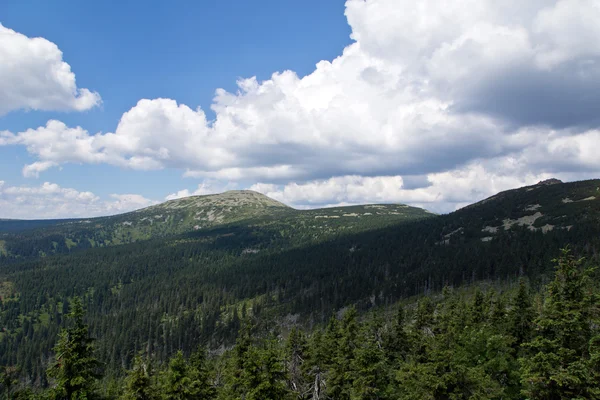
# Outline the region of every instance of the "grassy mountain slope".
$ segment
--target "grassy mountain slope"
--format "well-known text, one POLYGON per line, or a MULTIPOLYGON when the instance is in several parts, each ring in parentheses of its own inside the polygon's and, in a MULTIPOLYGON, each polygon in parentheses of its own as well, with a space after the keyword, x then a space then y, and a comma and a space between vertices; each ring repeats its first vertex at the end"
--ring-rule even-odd
MULTIPOLYGON (((571 245, 577 253, 597 262, 600 251, 600 200, 597 195, 600 180, 569 183, 548 182, 503 193, 450 214, 425 218, 426 212, 399 206, 365 206, 305 211, 284 209, 275 217, 252 218, 169 236, 117 246, 111 246, 18 262, 13 260, 0 265, 0 279, 4 294, 0 312, 0 364, 16 364, 18 352, 48 353, 62 317, 61 307, 65 299, 77 294, 85 296, 94 335, 102 338, 99 346, 101 358, 111 366, 129 364, 132 355, 146 345, 163 361, 178 347, 186 349, 201 338, 214 348, 230 344, 244 314, 250 313, 266 321, 280 324, 299 323, 309 325, 325 321, 333 312, 354 303, 361 311, 376 306, 385 306, 407 297, 440 290, 445 285, 457 286, 478 281, 513 282, 521 275, 527 275, 535 285, 548 280, 548 267, 562 245, 571 245), (402 211, 421 216, 416 220, 407 220, 402 211), (401 222, 390 223, 391 216, 400 218, 401 222)), ((43 372, 43 362, 30 366, 32 379, 43 372)))
POLYGON ((404 205, 371 205, 329 208, 314 210, 295 210, 277 201, 256 192, 246 190, 225 192, 221 194, 189 197, 170 201, 129 213, 108 217, 73 220, 19 221, 0 220, 0 239, 5 242, 5 254, 29 257, 69 252, 73 250, 122 244, 197 231, 203 231, 228 225, 262 227, 279 230, 282 235, 293 236, 295 232, 301 231, 300 237, 319 237, 380 227, 393 223, 434 216, 425 210, 404 205))

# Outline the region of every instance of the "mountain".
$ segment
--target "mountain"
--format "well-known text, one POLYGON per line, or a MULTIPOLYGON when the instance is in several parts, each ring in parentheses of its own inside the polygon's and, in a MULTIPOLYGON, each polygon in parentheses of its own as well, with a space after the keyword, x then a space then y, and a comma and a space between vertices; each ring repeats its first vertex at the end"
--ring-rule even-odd
POLYGON ((463 208, 442 218, 445 223, 443 240, 448 241, 454 236, 464 236, 478 238, 482 241, 491 241, 500 234, 517 229, 526 229, 532 232, 540 232, 545 233, 555 230, 570 230, 580 224, 597 222, 600 215, 600 180, 593 180, 569 183, 564 183, 555 179, 550 179, 531 186, 501 192, 489 198, 463 208))
POLYGON ((3 242, 5 255, 28 257, 70 252, 74 250, 123 244, 197 231, 202 231, 230 225, 245 226, 279 226, 281 231, 290 236, 294 230, 312 231, 319 236, 335 234, 339 232, 350 232, 409 220, 432 217, 432 213, 422 209, 403 205, 368 205, 330 208, 311 210, 296 210, 257 192, 242 190, 210 195, 188 197, 169 201, 129 213, 109 217, 69 220, 40 220, 36 221, 0 220, 0 238, 3 242))
POLYGON ((178 200, 120 216, 66 222, 3 235, 4 256, 0 256, 0 364, 11 365, 27 358, 26 373, 33 382, 44 375, 44 360, 49 355, 69 299, 78 294, 84 298, 93 335, 98 338, 98 355, 112 372, 130 364, 133 355, 144 348, 164 363, 179 347, 188 352, 201 340, 214 350, 230 347, 245 315, 272 327, 296 325, 310 327, 325 323, 331 315, 353 304, 361 313, 376 307, 388 307, 413 296, 439 292, 444 287, 490 282, 500 288, 513 285, 519 277, 527 277, 533 288, 548 282, 552 270, 552 259, 559 255, 559 248, 568 245, 591 264, 600 261, 600 180, 566 183, 550 181, 504 192, 447 215, 434 215, 423 210, 400 205, 373 205, 295 211, 260 195, 234 193, 178 200), (127 229, 136 229, 142 239, 115 240, 127 229), (102 231, 106 241, 94 240, 94 232, 102 231), (71 241, 79 251, 68 251, 67 240, 71 241), (241 196, 247 196, 248 201, 237 208, 241 196), (40 251, 42 245, 53 248, 48 252, 40 251))

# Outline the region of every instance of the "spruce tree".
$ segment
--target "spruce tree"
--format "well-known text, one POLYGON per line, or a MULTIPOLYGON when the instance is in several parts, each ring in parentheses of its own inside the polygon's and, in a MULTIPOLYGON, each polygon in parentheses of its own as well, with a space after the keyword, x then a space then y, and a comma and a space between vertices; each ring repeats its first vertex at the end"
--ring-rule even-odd
POLYGON ((289 377, 289 385, 290 389, 303 395, 309 392, 308 388, 309 384, 306 378, 304 365, 307 359, 308 347, 306 338, 302 332, 295 327, 293 327, 289 334, 286 345, 286 353, 287 369, 289 377))
POLYGON ((12 366, 6 367, 0 367, 0 383, 5 400, 11 399, 11 395, 13 391, 13 387, 18 384, 20 372, 19 368, 12 366))
POLYGON ((327 387, 327 391, 328 395, 336 399, 344 400, 350 399, 351 389, 353 382, 354 374, 352 368, 357 345, 358 331, 357 312, 355 308, 351 307, 343 314, 340 330, 339 344, 337 347, 337 354, 333 359, 329 369, 327 387))
POLYGON ((598 333, 598 326, 593 323, 594 298, 589 290, 589 271, 582 269, 582 259, 576 259, 566 248, 556 261, 555 279, 548 285, 546 298, 541 314, 534 322, 535 334, 532 340, 524 345, 528 353, 522 360, 522 372, 523 394, 530 399, 587 399, 598 398, 599 381, 594 376, 595 354, 590 354, 590 350, 594 351, 595 337, 598 333))
POLYGON ((55 359, 48 369, 48 376, 54 379, 54 384, 51 391, 52 397, 57 400, 88 400, 94 398, 94 389, 96 382, 100 377, 99 370, 100 364, 94 356, 94 340, 89 336, 88 327, 83 321, 84 311, 81 299, 76 296, 71 303, 71 309, 68 318, 70 326, 61 330, 58 341, 54 349, 55 359))
POLYGON ((198 389, 192 376, 190 376, 188 364, 184 358, 182 351, 178 351, 171 359, 169 363, 168 368, 163 377, 163 383, 161 389, 162 395, 165 400, 199 400, 203 398, 198 393, 198 389))
POLYGON ((148 363, 139 355, 134 358, 134 363, 132 369, 128 373, 125 379, 125 387, 123 395, 121 396, 122 400, 154 400, 158 398, 152 381, 151 372, 148 363))
POLYGON ((403 307, 399 307, 396 316, 391 325, 384 333, 382 344, 385 351, 386 355, 393 363, 403 361, 406 357, 410 349, 410 340, 405 328, 405 312, 403 307))
POLYGON ((517 350, 521 344, 529 340, 531 336, 533 327, 533 322, 535 318, 535 313, 533 309, 531 300, 527 286, 524 279, 520 279, 519 284, 519 288, 517 294, 512 301, 511 308, 508 314, 509 333, 515 338, 514 345, 517 350))
POLYGON ((381 400, 386 399, 386 391, 388 383, 388 374, 384 349, 381 342, 378 322, 375 320, 370 323, 361 331, 352 363, 352 367, 353 379, 350 399, 357 400, 381 400))
POLYGON ((206 400, 214 399, 216 396, 216 390, 211 381, 211 375, 208 364, 207 351, 204 345, 199 345, 196 350, 191 355, 189 359, 188 374, 192 380, 192 384, 197 394, 199 399, 206 400))
POLYGON ((479 324, 485 320, 485 301, 484 296, 481 290, 477 287, 470 309, 471 315, 470 313, 471 320, 473 324, 479 324))
POLYGON ((247 354, 241 379, 243 385, 243 389, 241 398, 247 400, 285 400, 290 393, 286 385, 287 376, 282 361, 282 353, 281 355, 274 340, 270 340, 264 349, 260 349, 255 346, 250 347, 247 354))
POLYGON ((316 330, 310 339, 307 356, 307 360, 304 364, 304 375, 307 376, 308 384, 308 391, 307 398, 318 400, 324 398, 325 388, 325 375, 328 363, 328 351, 322 330, 316 330))

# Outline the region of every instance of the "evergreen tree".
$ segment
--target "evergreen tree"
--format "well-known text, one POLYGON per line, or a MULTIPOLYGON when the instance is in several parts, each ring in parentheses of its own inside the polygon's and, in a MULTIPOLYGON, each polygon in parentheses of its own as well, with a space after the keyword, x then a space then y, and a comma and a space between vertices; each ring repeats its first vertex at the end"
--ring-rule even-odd
POLYGON ((431 330, 430 328, 434 321, 434 305, 429 297, 423 297, 418 303, 416 315, 415 327, 420 330, 431 330))
POLYGON ((282 358, 275 342, 271 340, 267 344, 266 348, 260 349, 254 346, 250 346, 244 365, 242 380, 244 389, 241 398, 247 400, 282 400, 286 399, 289 393, 286 384, 287 376, 282 362, 282 358))
POLYGON ((286 347, 287 370, 289 377, 289 388, 295 392, 299 393, 299 397, 303 398, 310 392, 309 387, 305 374, 305 369, 304 365, 307 359, 308 347, 306 338, 302 332, 295 327, 290 332, 287 340, 286 347))
POLYGON ((132 369, 128 373, 125 379, 125 389, 121 399, 125 400, 153 400, 159 398, 156 394, 156 389, 153 384, 151 374, 148 363, 139 355, 134 358, 134 363, 132 369))
POLYGON ((325 387, 325 383, 324 374, 326 373, 328 362, 328 351, 322 330, 316 330, 310 339, 310 343, 308 349, 307 360, 304 364, 304 375, 307 376, 308 384, 308 389, 307 398, 315 400, 319 400, 324 397, 325 387))
POLYGON ((386 355, 393 363, 404 360, 406 357, 410 349, 410 340, 405 328, 405 312, 403 307, 399 307, 394 320, 390 327, 385 332, 383 336, 383 341, 382 345, 386 355))
POLYGON ((367 400, 386 399, 386 391, 388 383, 388 377, 385 354, 384 350, 381 344, 379 331, 380 327, 376 319, 370 323, 360 333, 354 358, 352 364, 353 375, 354 373, 351 392, 351 399, 356 400, 367 400))
POLYGON ((239 330, 235 345, 229 354, 225 371, 225 379, 224 386, 219 394, 219 399, 228 400, 238 399, 245 396, 245 384, 243 376, 252 344, 252 334, 254 327, 250 320, 246 320, 239 330))
POLYGON ((470 309, 470 315, 472 323, 477 324, 482 323, 485 319, 485 301, 484 296, 481 290, 477 287, 470 309))
POLYGON ((355 308, 351 306, 344 314, 341 321, 339 343, 336 356, 333 359, 329 369, 327 388, 328 395, 336 399, 343 400, 350 399, 352 385, 355 375, 352 369, 355 353, 357 346, 358 331, 357 312, 355 308))
POLYGON ((2 389, 2 393, 4 393, 4 397, 6 400, 11 399, 11 395, 13 391, 13 387, 18 384, 20 372, 18 368, 13 366, 3 367, 0 370, 0 388, 2 389))
POLYGON ((523 343, 530 339, 532 332, 535 315, 527 286, 524 279, 520 279, 519 284, 519 288, 517 294, 512 301, 511 308, 508 314, 509 333, 515 338, 514 344, 516 349, 523 343))
POLYGON ((594 351, 595 335, 599 327, 592 324, 593 319, 594 299, 589 290, 589 270, 582 269, 582 259, 576 259, 567 248, 556 261, 555 279, 547 287, 547 295, 541 315, 535 320, 535 334, 532 340, 524 345, 528 353, 522 360, 522 370, 523 394, 531 399, 587 399, 598 398, 599 382, 594 376, 595 354, 590 354, 590 350, 594 351))
POLYGON ((86 400, 94 398, 94 389, 96 382, 100 377, 99 370, 100 364, 94 356, 94 340, 89 336, 88 327, 83 321, 84 311, 81 299, 76 296, 71 303, 71 309, 68 315, 70 326, 61 330, 58 341, 54 349, 55 359, 48 369, 48 376, 54 379, 54 384, 51 392, 54 399, 61 400, 86 400))
POLYGON ((195 352, 192 353, 189 359, 188 373, 192 379, 192 383, 199 399, 208 400, 216 398, 216 389, 211 383, 211 374, 208 365, 207 351, 204 345, 199 345, 195 352))
POLYGON ((189 369, 188 364, 184 358, 181 349, 171 359, 167 370, 164 375, 161 389, 162 395, 165 400, 198 400, 202 399, 198 392, 198 386, 191 375, 189 369))

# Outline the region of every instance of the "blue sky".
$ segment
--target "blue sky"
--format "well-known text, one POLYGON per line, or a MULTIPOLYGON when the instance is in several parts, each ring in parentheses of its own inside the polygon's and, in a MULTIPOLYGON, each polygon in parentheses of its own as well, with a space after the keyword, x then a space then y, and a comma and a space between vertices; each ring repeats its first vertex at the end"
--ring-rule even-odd
MULTIPOLYGON (((0 118, 0 130, 20 131, 45 124, 48 119, 56 118, 72 126, 82 126, 93 132, 114 130, 121 115, 143 98, 171 98, 195 108, 199 106, 214 116, 210 109, 216 87, 235 91, 237 78, 256 76, 260 79, 268 79, 273 72, 291 69, 302 75, 313 72, 315 63, 323 59, 334 59, 350 41, 350 29, 344 16, 344 2, 308 0, 302 2, 221 0, 168 2, 160 1, 130 1, 117 5, 113 2, 33 1, 7 0, 0 3, 0 24, 30 37, 43 37, 57 44, 64 54, 64 59, 76 73, 78 85, 98 91, 102 97, 102 106, 81 113, 17 111, 0 118)), ((117 192, 134 191, 150 198, 162 199, 166 194, 194 184, 175 170, 156 171, 151 174, 104 165, 64 165, 62 171, 52 170, 39 179, 104 195, 117 192)), ((32 183, 21 175, 23 164, 33 161, 24 148, 0 147, 0 179, 15 185, 32 183)))
POLYGON ((600 177, 600 161, 593 150, 600 145, 600 6, 596 0, 542 0, 497 2, 492 0, 411 1, 407 0, 283 1, 129 1, 117 6, 115 2, 31 1, 4 0, 0 6, 0 218, 37 218, 90 216, 120 213, 182 196, 214 193, 230 189, 253 189, 299 208, 365 203, 406 203, 438 212, 448 212, 501 191, 554 177, 568 181, 600 177))

